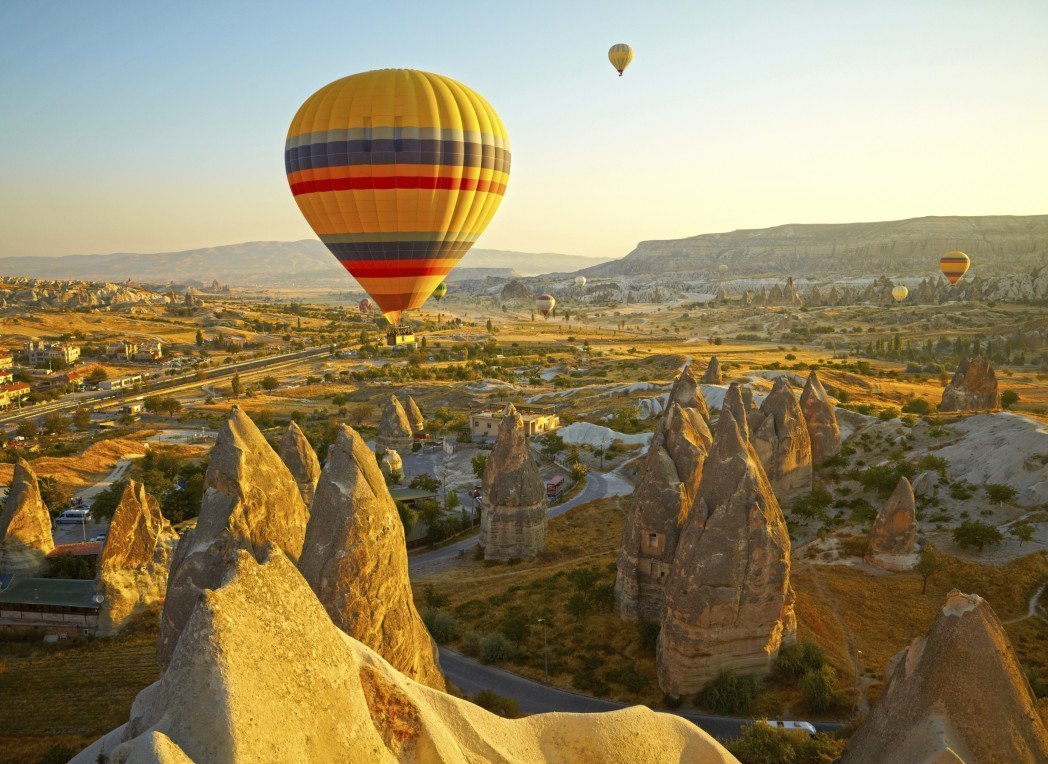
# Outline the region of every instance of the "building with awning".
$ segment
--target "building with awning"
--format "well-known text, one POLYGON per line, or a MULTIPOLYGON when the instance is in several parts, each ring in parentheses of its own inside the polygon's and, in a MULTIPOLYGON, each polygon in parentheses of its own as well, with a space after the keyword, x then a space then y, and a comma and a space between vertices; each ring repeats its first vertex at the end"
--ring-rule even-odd
POLYGON ((0 627, 27 627, 84 634, 93 633, 96 627, 101 600, 96 598, 95 580, 14 577, 0 592, 0 627))

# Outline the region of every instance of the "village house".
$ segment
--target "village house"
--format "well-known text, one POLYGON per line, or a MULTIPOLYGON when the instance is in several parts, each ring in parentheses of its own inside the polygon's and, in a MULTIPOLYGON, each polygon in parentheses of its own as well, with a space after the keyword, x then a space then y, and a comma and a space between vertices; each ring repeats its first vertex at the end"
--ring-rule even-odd
POLYGON ((159 341, 148 341, 139 345, 133 355, 135 361, 157 362, 163 359, 162 343, 159 341))
POLYGON ((29 384, 22 382, 12 382, 0 385, 0 409, 4 409, 16 406, 26 397, 30 394, 31 389, 29 384))
MULTIPOLYGON (((560 427, 559 415, 547 409, 537 410, 527 410, 526 404, 517 407, 523 420, 525 431, 528 437, 532 437, 554 431, 560 427)), ((470 433, 473 438, 495 438, 504 413, 500 410, 474 412, 470 413, 470 433)))
POLYGON ((41 365, 59 362, 70 365, 80 358, 80 347, 63 342, 44 341, 37 338, 32 338, 23 343, 23 353, 29 365, 41 365))
POLYGON ((103 381, 99 383, 99 389, 108 391, 128 389, 132 388, 143 383, 143 377, 139 374, 134 374, 121 377, 109 379, 103 381))
POLYGON ((107 358, 117 361, 127 361, 133 359, 139 350, 139 344, 129 340, 123 340, 121 341, 107 344, 105 348, 105 354, 107 358))
POLYGON ((14 363, 14 359, 13 355, 5 353, 0 353, 0 370, 9 370, 13 367, 14 363))

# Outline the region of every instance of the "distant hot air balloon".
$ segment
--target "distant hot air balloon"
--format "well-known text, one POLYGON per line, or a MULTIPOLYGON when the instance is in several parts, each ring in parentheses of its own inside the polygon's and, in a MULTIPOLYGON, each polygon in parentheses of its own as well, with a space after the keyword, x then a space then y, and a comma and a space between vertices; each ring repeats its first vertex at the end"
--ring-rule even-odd
POLYGON ((898 302, 905 300, 908 295, 908 288, 903 285, 897 285, 892 289, 891 293, 894 300, 898 302))
POLYGON ((574 279, 575 285, 581 288, 585 286, 587 282, 587 278, 583 276, 579 276, 574 279))
POLYGON ((633 50, 628 44, 622 43, 614 44, 609 50, 608 55, 609 60, 618 72, 620 77, 631 62, 633 58, 633 50))
POLYGON ((373 304, 371 300, 366 298, 359 301, 359 307, 360 313, 365 314, 369 314, 373 308, 373 304))
POLYGON ((954 251, 948 253, 941 257, 939 262, 941 270, 951 285, 955 285, 964 275, 970 266, 970 258, 962 252, 954 251))
POLYGON ((446 283, 442 282, 433 290, 432 295, 438 303, 443 299, 447 292, 447 288, 446 283))
POLYGON ((549 294, 543 294, 535 297, 535 306, 547 320, 553 312, 555 308, 556 302, 555 298, 549 294))
POLYGON ((511 164, 507 132, 495 111, 479 94, 462 84, 444 76, 408 69, 385 69, 356 74, 331 83, 310 96, 295 114, 286 139, 285 164, 290 188, 304 217, 328 248, 371 297, 389 321, 396 324, 405 310, 420 307, 488 225, 504 194, 511 164))

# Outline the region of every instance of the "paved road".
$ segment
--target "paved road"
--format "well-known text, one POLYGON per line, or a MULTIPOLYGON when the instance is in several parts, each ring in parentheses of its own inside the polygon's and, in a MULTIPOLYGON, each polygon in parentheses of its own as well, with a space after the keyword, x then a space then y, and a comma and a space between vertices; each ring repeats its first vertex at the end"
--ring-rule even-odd
MULTIPOLYGON (((629 494, 634 488, 615 471, 609 473, 589 472, 586 477, 586 483, 580 492, 570 499, 549 509, 548 515, 551 519, 560 516, 573 508, 598 499, 629 494)), ((445 571, 452 567, 460 553, 469 554, 478 542, 478 533, 438 549, 409 556, 409 573, 414 578, 421 578, 445 571)))
MULTIPOLYGON (((447 679, 461 690, 472 695, 488 688, 504 696, 512 697, 525 713, 538 713, 556 711, 582 713, 605 712, 625 708, 627 704, 595 698, 547 686, 504 670, 482 664, 447 648, 440 648, 439 659, 441 667, 447 679)), ((722 739, 739 736, 742 726, 754 720, 707 715, 691 711, 664 710, 689 720, 713 736, 722 739)), ((818 731, 835 731, 841 729, 840 723, 814 723, 818 731)))

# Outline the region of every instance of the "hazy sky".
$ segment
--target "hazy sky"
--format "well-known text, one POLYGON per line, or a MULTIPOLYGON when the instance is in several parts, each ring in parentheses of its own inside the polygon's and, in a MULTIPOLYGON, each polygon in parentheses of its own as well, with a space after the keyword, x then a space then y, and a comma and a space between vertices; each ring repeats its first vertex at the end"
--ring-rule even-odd
POLYGON ((287 190, 282 155, 287 126, 301 102, 319 87, 346 74, 381 67, 414 67, 453 76, 482 93, 499 112, 510 134, 514 160, 507 195, 479 247, 621 257, 640 240, 788 223, 894 219, 931 214, 1043 214, 1048 206, 1048 0, 804 0, 716 2, 427 2, 124 2, 5 0, 0 5, 0 256, 171 250, 245 241, 313 237, 287 190), (607 47, 621 40, 635 47, 635 61, 620 80, 606 59, 607 47))

